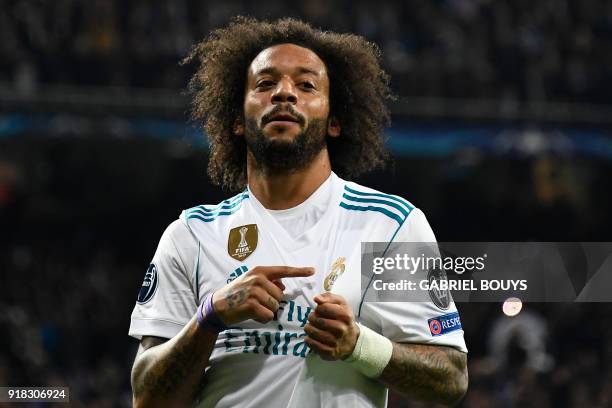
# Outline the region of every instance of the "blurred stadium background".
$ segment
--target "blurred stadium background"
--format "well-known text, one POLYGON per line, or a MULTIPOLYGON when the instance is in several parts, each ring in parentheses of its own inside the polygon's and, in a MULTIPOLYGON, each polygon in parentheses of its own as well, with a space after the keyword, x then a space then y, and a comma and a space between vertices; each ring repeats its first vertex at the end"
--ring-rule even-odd
MULTIPOLYGON (((380 189, 405 196, 425 211, 440 241, 610 241, 612 222, 612 2, 601 0, 509 0, 379 1, 317 0, 257 2, 226 0, 156 2, 105 0, 0 0, 0 385, 70 386, 73 406, 116 407, 130 406, 129 373, 138 342, 127 337, 130 314, 144 273, 163 230, 185 207, 222 200, 225 194, 209 184, 205 175, 206 144, 197 125, 188 121, 189 102, 183 92, 193 68, 177 65, 193 43, 238 13, 269 18, 296 16, 329 30, 358 33, 379 44, 399 102, 393 105, 393 126, 388 132, 395 165, 360 180, 380 189)), ((610 304, 527 304, 517 318, 504 317, 500 304, 459 304, 470 354, 470 389, 460 407, 612 407, 612 308, 610 304)), ((424 407, 393 395, 389 407, 424 407)))

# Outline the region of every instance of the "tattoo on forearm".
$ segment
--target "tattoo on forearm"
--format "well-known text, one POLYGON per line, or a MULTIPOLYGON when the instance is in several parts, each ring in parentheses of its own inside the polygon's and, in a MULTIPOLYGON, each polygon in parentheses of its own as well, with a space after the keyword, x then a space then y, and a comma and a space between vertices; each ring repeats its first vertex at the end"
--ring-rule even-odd
POLYGON ((449 347, 414 344, 404 344, 394 343, 393 347, 392 358, 379 379, 391 388, 401 393, 415 397, 423 400, 443 402, 449 404, 455 403, 465 392, 467 384, 466 354, 449 347))
POLYGON ((245 301, 246 297, 246 293, 245 289, 239 289, 229 293, 226 297, 226 301, 227 301, 229 307, 232 308, 236 307, 240 305, 245 301))

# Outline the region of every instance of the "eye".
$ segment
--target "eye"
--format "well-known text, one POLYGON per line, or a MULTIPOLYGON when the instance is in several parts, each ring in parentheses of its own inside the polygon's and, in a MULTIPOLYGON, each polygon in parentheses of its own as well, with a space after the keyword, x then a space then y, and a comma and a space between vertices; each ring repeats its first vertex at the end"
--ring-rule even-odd
POLYGON ((308 81, 305 81, 300 84, 303 88, 305 88, 311 90, 315 89, 315 85, 312 83, 308 81))
POLYGON ((271 80, 262 80, 258 82, 257 81, 256 87, 259 88, 265 88, 270 87, 274 85, 274 82, 271 80))

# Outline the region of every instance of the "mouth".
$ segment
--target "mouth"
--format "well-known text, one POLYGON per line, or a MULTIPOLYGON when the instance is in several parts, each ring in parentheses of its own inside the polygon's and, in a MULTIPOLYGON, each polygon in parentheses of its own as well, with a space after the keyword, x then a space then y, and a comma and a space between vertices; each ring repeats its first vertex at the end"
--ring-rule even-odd
POLYGON ((283 125, 284 126, 294 125, 299 125, 300 121, 294 116, 290 114, 286 113, 280 113, 272 116, 266 121, 266 125, 271 124, 277 126, 283 125))

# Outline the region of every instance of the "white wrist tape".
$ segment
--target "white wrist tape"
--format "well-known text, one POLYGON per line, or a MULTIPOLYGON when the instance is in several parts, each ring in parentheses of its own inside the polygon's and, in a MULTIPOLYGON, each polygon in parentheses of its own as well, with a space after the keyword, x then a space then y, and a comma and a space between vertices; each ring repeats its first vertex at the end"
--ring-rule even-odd
POLYGON ((391 358, 393 346, 392 341, 363 325, 359 324, 360 334, 352 354, 344 360, 366 376, 372 378, 376 378, 380 376, 387 365, 391 358))

